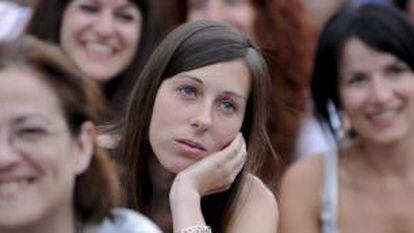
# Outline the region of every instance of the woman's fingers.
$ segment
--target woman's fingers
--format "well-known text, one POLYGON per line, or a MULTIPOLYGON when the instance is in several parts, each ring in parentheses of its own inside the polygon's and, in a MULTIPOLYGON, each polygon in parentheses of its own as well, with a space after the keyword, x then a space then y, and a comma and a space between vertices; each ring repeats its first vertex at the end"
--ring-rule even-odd
POLYGON ((237 176, 240 172, 244 165, 247 157, 246 146, 243 136, 240 133, 229 146, 219 153, 225 153, 221 155, 221 159, 216 161, 218 169, 217 173, 220 185, 213 189, 209 190, 209 194, 220 192, 224 191, 230 188, 231 185, 234 181, 237 176))
POLYGON ((198 191, 201 196, 203 196, 223 191, 228 189, 234 181, 237 175, 241 170, 245 163, 247 155, 245 141, 240 132, 227 147, 220 151, 214 153, 197 162, 184 171, 186 175, 184 176, 192 180, 191 182, 198 191))

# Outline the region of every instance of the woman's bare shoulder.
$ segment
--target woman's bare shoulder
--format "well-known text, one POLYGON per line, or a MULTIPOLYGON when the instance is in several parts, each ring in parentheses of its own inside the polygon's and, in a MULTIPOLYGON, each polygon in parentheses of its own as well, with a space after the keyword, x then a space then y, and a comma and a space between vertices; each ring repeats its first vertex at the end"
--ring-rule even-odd
POLYGON ((281 186, 284 187, 287 185, 297 185, 301 187, 304 186, 310 186, 319 185, 323 182, 323 177, 325 160, 323 154, 319 154, 302 159, 295 162, 289 167, 283 176, 281 186))
POLYGON ((322 192, 321 189, 323 182, 324 165, 325 163, 323 155, 316 155, 298 161, 289 167, 282 180, 281 186, 280 203, 281 227, 280 225, 281 232, 307 232, 311 233, 320 231, 318 224, 322 192))
POLYGON ((278 221, 278 207, 276 199, 274 195, 266 185, 257 177, 251 174, 247 174, 237 205, 235 209, 235 216, 232 220, 228 232, 276 232, 278 221))
POLYGON ((271 210, 276 209, 277 211, 277 203, 276 198, 274 194, 259 178, 254 175, 249 173, 246 177, 246 183, 243 190, 242 194, 245 198, 247 204, 251 204, 258 207, 261 206, 265 208, 269 208, 271 210))

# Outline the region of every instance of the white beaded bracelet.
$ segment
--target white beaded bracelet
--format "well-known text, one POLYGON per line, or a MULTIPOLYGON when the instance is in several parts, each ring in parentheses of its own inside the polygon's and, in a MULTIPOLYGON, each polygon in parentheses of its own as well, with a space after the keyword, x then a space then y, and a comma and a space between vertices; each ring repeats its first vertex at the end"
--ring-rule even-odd
POLYGON ((209 226, 202 224, 198 224, 196 225, 192 225, 194 226, 187 227, 181 230, 180 233, 212 233, 211 228, 209 226))

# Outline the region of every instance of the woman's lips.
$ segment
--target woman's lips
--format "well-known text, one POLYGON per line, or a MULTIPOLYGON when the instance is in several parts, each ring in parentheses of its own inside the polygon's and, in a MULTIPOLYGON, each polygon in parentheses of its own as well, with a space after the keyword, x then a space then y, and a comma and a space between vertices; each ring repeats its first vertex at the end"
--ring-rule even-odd
POLYGON ((196 148, 203 151, 207 151, 206 150, 202 144, 192 140, 186 139, 181 139, 177 140, 177 142, 187 145, 191 147, 196 148))
POLYGON ((202 154, 203 154, 207 151, 203 145, 202 144, 192 140, 184 139, 177 139, 176 142, 181 153, 182 151, 183 155, 187 156, 191 158, 200 158, 202 154))
POLYGON ((372 112, 366 115, 371 124, 375 126, 375 127, 384 128, 391 127, 399 115, 401 111, 401 108, 390 108, 390 109, 379 111, 372 112))

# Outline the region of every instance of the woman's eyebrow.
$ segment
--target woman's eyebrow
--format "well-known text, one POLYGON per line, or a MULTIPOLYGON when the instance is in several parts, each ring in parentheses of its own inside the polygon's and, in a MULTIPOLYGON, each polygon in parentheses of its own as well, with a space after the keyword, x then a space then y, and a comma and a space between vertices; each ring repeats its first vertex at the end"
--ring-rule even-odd
POLYGON ((229 95, 233 96, 237 98, 239 98, 245 101, 247 101, 247 97, 243 95, 233 91, 228 91, 224 92, 225 95, 229 95))
POLYGON ((183 73, 177 75, 174 77, 179 78, 186 78, 191 79, 201 84, 205 84, 204 83, 202 80, 195 76, 183 73))
POLYGON ((23 123, 28 121, 33 120, 41 121, 45 123, 49 124, 52 122, 48 118, 42 115, 38 114, 27 114, 29 115, 25 115, 19 116, 14 119, 13 119, 12 123, 15 124, 23 123))

